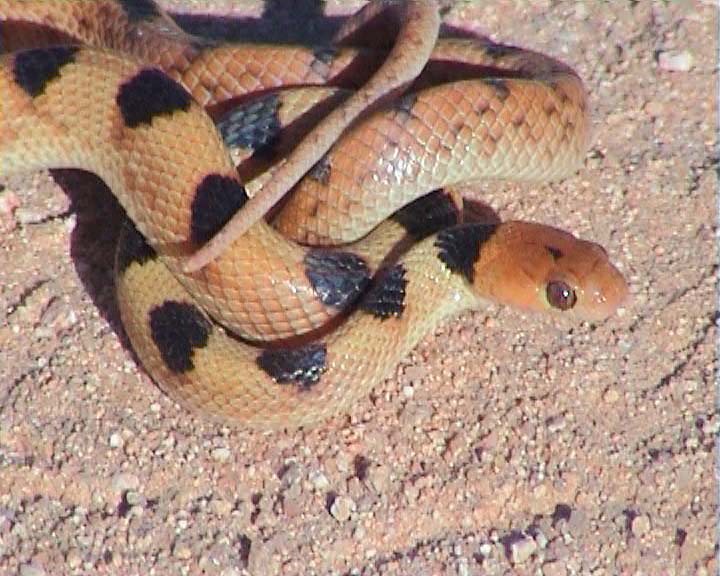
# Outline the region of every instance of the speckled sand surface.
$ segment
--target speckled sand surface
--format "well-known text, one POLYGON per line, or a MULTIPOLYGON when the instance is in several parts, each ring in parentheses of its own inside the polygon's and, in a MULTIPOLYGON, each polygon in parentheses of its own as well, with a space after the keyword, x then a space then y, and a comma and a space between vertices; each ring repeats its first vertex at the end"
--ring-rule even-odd
MULTIPOLYGON (((571 326, 498 308, 464 316, 427 337, 390 378, 346 415, 314 430, 268 436, 209 423, 182 410, 164 397, 136 364, 118 322, 111 277, 112 247, 120 217, 107 192, 93 179, 77 173, 37 174, 5 181, 0 196, 0 556, 1 574, 245 574, 522 575, 714 574, 715 508, 713 445, 720 423, 715 413, 716 137, 714 57, 716 9, 711 1, 597 2, 499 0, 455 5, 446 21, 560 57, 579 69, 591 93, 596 134, 586 164, 575 177, 555 185, 486 184, 475 192, 505 217, 538 219, 604 244, 632 284, 632 300, 616 317, 598 326, 571 326)), ((338 20, 311 20, 296 2, 291 25, 276 2, 261 3, 165 2, 172 10, 229 15, 239 36, 300 37, 306 32, 326 38, 338 20)), ((226 21, 202 20, 203 30, 219 30, 226 21)))

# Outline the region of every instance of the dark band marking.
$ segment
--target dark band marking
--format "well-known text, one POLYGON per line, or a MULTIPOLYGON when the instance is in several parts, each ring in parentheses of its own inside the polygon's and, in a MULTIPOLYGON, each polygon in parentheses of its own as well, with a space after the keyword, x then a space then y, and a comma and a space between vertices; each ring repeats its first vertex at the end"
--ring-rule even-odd
POLYGON ((370 279, 370 273, 366 262, 360 257, 352 253, 318 249, 314 249, 307 252, 304 261, 306 275, 322 303, 328 306, 342 308, 354 301, 366 288, 370 279))
POLYGON ((401 317, 405 307, 405 302, 407 281, 405 277, 406 271, 402 264, 398 264, 376 278, 376 281, 367 292, 358 306, 363 310, 370 313, 379 318, 386 319, 392 316, 401 317))
POLYGON ((157 258, 157 254, 153 248, 148 244, 132 222, 128 220, 125 223, 122 230, 116 258, 116 268, 119 275, 123 274, 134 262, 140 265, 157 258))
POLYGON ((314 58, 310 65, 310 69, 323 79, 329 80, 332 64, 338 52, 337 48, 329 47, 319 47, 313 50, 313 56, 314 58))
POLYGON ((125 13, 129 22, 133 23, 136 22, 150 20, 160 17, 161 13, 155 3, 151 0, 119 0, 119 4, 125 13))
POLYGON ((399 121, 403 123, 410 119, 413 115, 412 111, 418 97, 416 93, 409 93, 399 98, 393 103, 392 107, 398 114, 399 121))
POLYGON ((452 272, 461 273, 471 284, 474 279, 474 265, 479 256, 481 247, 494 233, 497 227, 496 225, 471 223, 457 226, 444 230, 438 234, 434 245, 439 249, 438 257, 452 272))
POLYGON ((167 301, 161 305, 152 309, 149 313, 149 320, 152 338, 158 349, 167 367, 175 373, 184 373, 194 369, 194 365, 192 360, 194 349, 206 347, 212 327, 210 323, 194 305, 185 302, 167 301))
POLYGON ((558 248, 553 246, 547 245, 545 247, 546 249, 551 255, 555 261, 556 261, 564 256, 563 251, 558 248))
POLYGON ((449 194, 441 190, 426 195, 419 198, 398 211, 391 218, 403 227, 407 233, 418 239, 424 238, 438 231, 458 223, 458 209, 449 194))
POLYGON ((247 201, 248 197, 244 187, 234 178, 216 174, 206 175, 197 188, 191 206, 190 240, 197 246, 203 245, 220 230, 247 201))
POLYGON ((507 81, 501 78, 490 78, 483 80, 487 85, 493 88, 497 97, 501 101, 505 101, 508 97, 510 93, 510 90, 507 85, 507 81))
POLYGON ((13 71, 15 81, 33 98, 43 93, 49 83, 60 76, 61 69, 68 64, 74 62, 78 47, 68 46, 34 49, 19 52, 15 57, 13 71))
POLYGON ((327 368, 327 350, 324 343, 314 343, 302 347, 287 349, 268 349, 263 351, 256 360, 258 366, 279 384, 295 383, 305 390, 318 382, 322 374, 327 368))
POLYGON ((308 172, 308 176, 325 186, 329 183, 331 172, 331 167, 330 162, 327 156, 323 156, 308 172))
POLYGON ((119 107, 125 124, 130 128, 135 128, 143 124, 151 124, 155 117, 171 115, 178 111, 187 111, 191 102, 191 97, 182 86, 157 69, 149 68, 141 71, 131 79, 121 85, 116 98, 119 107))
POLYGON ((252 150, 257 154, 268 157, 272 155, 273 149, 277 143, 282 127, 279 118, 279 112, 282 102, 277 94, 272 93, 252 100, 231 110, 220 119, 217 126, 226 145, 232 148, 237 147, 252 150))
POLYGON ((338 53, 338 48, 331 46, 321 46, 313 49, 313 55, 314 59, 328 65, 332 63, 338 53))

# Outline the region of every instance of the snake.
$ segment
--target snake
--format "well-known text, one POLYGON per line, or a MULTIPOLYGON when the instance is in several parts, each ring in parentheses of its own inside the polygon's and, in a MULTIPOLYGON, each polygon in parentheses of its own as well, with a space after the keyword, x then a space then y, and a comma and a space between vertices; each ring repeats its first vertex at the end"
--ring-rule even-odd
POLYGON ((536 53, 490 43, 437 39, 438 8, 430 2, 389 0, 371 2, 342 28, 338 38, 354 38, 368 23, 393 14, 398 39, 390 49, 334 46, 322 49, 208 42, 185 33, 151 0, 7 0, 0 7, 5 54, 0 57, 0 176, 51 168, 80 168, 102 177, 133 223, 121 234, 116 261, 116 292, 123 326, 142 365, 164 392, 186 407, 219 419, 262 430, 314 425, 347 410, 398 364, 421 338, 446 319, 491 302, 597 322, 606 318, 627 298, 627 283, 601 246, 538 222, 465 222, 452 189, 456 184, 488 177, 557 178, 572 174, 588 146, 588 108, 582 83, 569 67, 536 53), (228 148, 241 142, 264 157, 276 155, 251 196, 252 181, 244 183, 228 148), (283 127, 310 120, 321 115, 287 154, 279 154, 283 127), (463 73, 493 72, 483 77, 444 79, 447 55, 460 56, 463 73), (339 81, 359 64, 378 66, 359 88, 339 81), (216 125, 212 107, 235 98, 241 99, 216 125), (292 194, 268 223, 262 216, 297 182, 292 194), (404 74, 410 51, 422 63, 404 74), (43 27, 39 34, 27 34, 27 25, 43 27), (390 248, 408 239, 399 253, 390 248))

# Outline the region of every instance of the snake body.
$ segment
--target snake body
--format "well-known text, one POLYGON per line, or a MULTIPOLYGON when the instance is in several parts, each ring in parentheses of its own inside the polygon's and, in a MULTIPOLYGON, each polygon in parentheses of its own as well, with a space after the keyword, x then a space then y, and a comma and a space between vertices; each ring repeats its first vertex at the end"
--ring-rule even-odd
MULTIPOLYGON (((184 259, 209 243, 249 198, 214 124, 202 107, 245 93, 245 88, 224 78, 244 76, 231 62, 251 60, 251 46, 205 46, 184 34, 150 1, 9 2, 0 7, 6 29, 13 22, 55 23, 54 29, 94 47, 58 46, 20 51, 0 57, 0 92, 6 105, 0 110, 0 175, 54 167, 77 167, 99 174, 113 191, 134 224, 119 248, 116 283, 121 315, 131 341, 145 368, 169 395, 193 408, 251 426, 273 428, 311 424, 345 409, 391 369, 422 335, 447 317, 489 301, 594 319, 607 317, 626 296, 626 284, 601 247, 552 228, 531 223, 459 224, 440 231, 422 223, 423 204, 408 207, 399 219, 356 241, 388 214, 433 189, 489 174, 464 170, 473 160, 519 155, 504 144, 504 129, 531 152, 548 177, 566 174, 581 157, 587 141, 586 104, 581 82, 565 67, 544 59, 533 76, 526 70, 537 55, 524 56, 516 50, 478 49, 475 57, 467 44, 437 43, 434 56, 468 50, 467 62, 484 68, 490 57, 500 68, 520 57, 519 78, 465 80, 442 87, 421 88, 398 101, 394 100, 359 121, 326 155, 322 138, 316 151, 318 162, 276 218, 278 228, 291 238, 329 243, 355 241, 341 248, 307 247, 296 244, 262 221, 255 223, 212 262, 197 272, 187 273, 184 259), (458 101, 470 103, 470 119, 453 121, 432 114, 432 102, 450 102, 460 118, 458 101), (389 246, 403 233, 423 239, 392 263, 384 261, 389 246), (332 178, 351 180, 362 197, 354 207, 332 178), (349 153, 366 172, 352 173, 339 169, 349 153), (388 133, 392 146, 368 143, 367 134, 388 133), (347 226, 348 211, 364 213, 347 226), (545 121, 541 129, 529 120, 534 114, 545 121), (382 184, 378 170, 391 175, 382 184), (229 68, 218 71, 218 58, 229 68), (469 136, 479 129, 478 144, 469 136)), ((337 56, 340 70, 378 57, 371 52, 348 49, 337 56)), ((302 84, 319 69, 317 51, 304 67, 290 66, 302 84)), ((334 65, 323 56, 322 84, 334 65)), ((288 59, 313 51, 290 48, 288 59)), ((443 225, 458 221, 448 209, 443 225)), ((282 163, 269 174, 288 174, 282 163)))

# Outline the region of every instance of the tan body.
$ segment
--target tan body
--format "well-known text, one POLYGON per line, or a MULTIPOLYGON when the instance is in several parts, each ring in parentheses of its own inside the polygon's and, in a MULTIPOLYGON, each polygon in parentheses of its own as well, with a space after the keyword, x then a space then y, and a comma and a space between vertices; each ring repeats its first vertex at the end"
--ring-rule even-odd
MULTIPOLYGON (((118 275, 118 299, 128 334, 147 369, 167 392, 188 404, 228 418, 264 428, 312 423, 345 407, 381 377, 438 321, 486 298, 536 309, 552 309, 558 281, 572 292, 571 308, 582 317, 601 318, 609 314, 625 295, 625 283, 600 248, 553 229, 518 223, 502 225, 487 235, 481 228, 433 235, 411 250, 387 272, 370 283, 369 294, 358 289, 361 307, 335 331, 321 328, 330 320, 346 312, 346 307, 324 303, 308 270, 310 261, 321 278, 320 288, 335 281, 334 271, 326 268, 340 257, 340 274, 361 261, 360 281, 369 282, 387 247, 381 231, 359 243, 332 253, 298 246, 262 222, 255 223, 211 264, 192 274, 182 274, 183 259, 203 244, 195 237, 198 190, 211 179, 212 201, 237 192, 242 185, 211 120, 180 86, 143 63, 107 50, 55 50, 6 56, 0 60, 0 92, 7 104, 0 109, 0 175, 49 167, 77 167, 97 173, 108 184, 153 250, 124 248, 127 258, 118 275), (275 345, 262 350, 225 334, 206 314, 249 339, 272 340, 323 329, 321 338, 311 337, 279 353, 275 345), (34 61, 45 55, 56 62, 56 75, 34 61), (44 82, 35 90, 38 74, 44 82), (146 119, 146 107, 155 112, 146 119), (530 245, 537 254, 529 259, 530 245), (298 366, 285 366, 288 358, 298 366)), ((568 146, 568 157, 579 161, 586 138, 584 94, 557 86, 542 89, 555 106, 556 116, 574 119, 563 124, 563 137, 550 139, 554 146, 568 146), (572 114, 562 107, 574 101, 572 114), (579 132, 567 132, 569 126, 579 126, 579 132)), ((485 98, 504 102, 526 98, 524 81, 507 81, 500 86, 484 83, 485 98)), ((422 190, 413 175, 414 189, 389 202, 400 206, 442 184, 422 190)), ((385 121, 382 111, 358 124, 347 138, 385 121)), ((0 11, 40 4, 63 11, 57 2, 8 2, 0 11)), ((327 230, 343 229, 344 209, 328 215, 327 230)), ((521 135, 520 124, 501 110, 497 121, 521 135)), ((183 61, 163 62, 163 66, 181 79, 183 61)), ((209 72, 195 72, 208 94, 209 72)), ((408 144, 411 153, 425 151, 431 144, 408 144)), ((503 135, 486 140, 485 147, 498 148, 503 135)), ((561 170, 546 169, 555 176, 571 168, 567 160, 561 170)), ((302 223, 292 234, 297 237, 310 228, 302 223)), ((214 218, 213 203, 201 215, 214 218)), ((538 157, 546 156, 552 165, 554 155, 540 151, 538 157)), ((114 2, 100 1, 93 5, 114 7, 114 2)), ((343 139, 330 154, 341 154, 343 139)), ((182 60, 188 53, 167 51, 182 60)), ((204 51, 194 62, 212 58, 204 51)), ((210 49, 228 55, 230 47, 210 49)), ((487 126, 480 113, 473 122, 487 126)), ((365 210, 384 218, 384 210, 365 210)), ((364 203, 379 203, 370 195, 364 203)))

